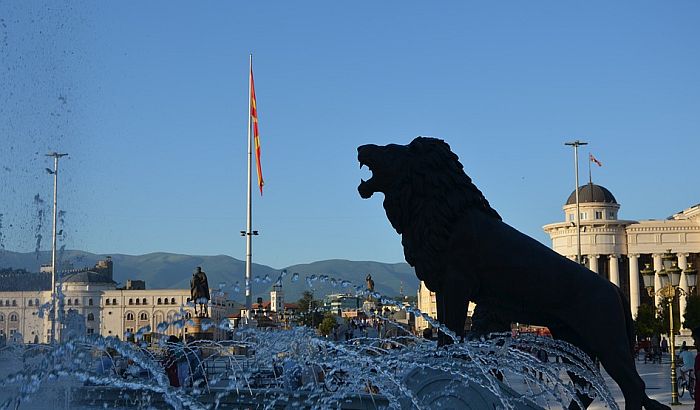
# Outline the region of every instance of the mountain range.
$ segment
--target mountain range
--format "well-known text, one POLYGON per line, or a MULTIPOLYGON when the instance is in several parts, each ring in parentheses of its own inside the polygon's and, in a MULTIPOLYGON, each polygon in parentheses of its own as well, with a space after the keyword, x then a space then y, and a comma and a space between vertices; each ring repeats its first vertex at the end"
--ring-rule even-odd
MULTIPOLYGON (((128 279, 145 280, 147 289, 160 288, 188 288, 194 267, 201 266, 208 276, 210 288, 223 290, 229 293, 230 298, 240 302, 244 301, 244 286, 245 262, 225 255, 206 256, 177 254, 161 252, 138 255, 110 254, 95 254, 77 250, 66 250, 59 253, 59 266, 74 268, 90 267, 108 255, 112 257, 114 270, 114 280, 123 285, 128 279)), ((286 270, 287 274, 282 281, 286 301, 297 301, 304 290, 312 290, 317 298, 330 293, 340 293, 347 290, 339 286, 335 287, 331 285, 331 281, 314 281, 311 288, 305 279, 312 275, 326 275, 339 281, 349 281, 355 286, 364 286, 366 275, 371 274, 375 284, 375 290, 387 296, 415 295, 418 287, 418 280, 412 267, 405 263, 396 263, 392 264, 368 261, 354 261, 335 259, 295 265, 280 269, 254 263, 252 269, 254 298, 261 297, 265 300, 269 300, 269 293, 273 283, 279 276, 282 270, 286 270), (294 273, 298 273, 298 280, 294 280, 294 273)), ((50 251, 23 253, 0 250, 0 268, 24 269, 31 272, 38 271, 41 264, 50 264, 51 256, 50 251)))

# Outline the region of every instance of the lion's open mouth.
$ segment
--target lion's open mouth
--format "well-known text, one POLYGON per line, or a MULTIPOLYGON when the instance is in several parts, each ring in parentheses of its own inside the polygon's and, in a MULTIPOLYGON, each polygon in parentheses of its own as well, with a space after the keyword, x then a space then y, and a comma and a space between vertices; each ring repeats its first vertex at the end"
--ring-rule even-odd
MULTIPOLYGON (((367 180, 361 179, 361 182, 358 187, 358 191, 360 195, 363 199, 367 199, 371 197, 376 190, 374 184, 374 175, 367 180)), ((372 167, 371 161, 367 158, 369 155, 369 146, 362 146, 358 148, 358 161, 360 165, 361 170, 363 166, 367 166, 367 167, 371 173, 373 172, 372 167)))
MULTIPOLYGON (((367 180, 361 179, 361 182, 358 187, 358 191, 360 195, 363 199, 367 199, 371 197, 375 191, 373 187, 373 177, 367 180)), ((367 166, 371 173, 372 171, 371 167, 364 163, 360 159, 360 168, 367 166)))

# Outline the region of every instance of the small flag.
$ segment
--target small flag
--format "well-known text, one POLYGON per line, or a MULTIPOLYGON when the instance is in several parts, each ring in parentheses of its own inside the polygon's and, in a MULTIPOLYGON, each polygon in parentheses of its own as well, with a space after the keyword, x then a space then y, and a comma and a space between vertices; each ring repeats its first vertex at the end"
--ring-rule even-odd
POLYGON ((257 112, 257 108, 253 75, 252 66, 251 64, 250 77, 250 90, 251 94, 250 97, 250 114, 252 121, 254 145, 255 149, 258 183, 261 195, 263 191, 264 181, 262 174, 261 163, 261 149, 259 137, 258 119, 257 112))
POLYGON ((589 152, 589 158, 590 162, 592 162, 596 164, 600 167, 602 166, 602 163, 598 160, 591 154, 589 152))

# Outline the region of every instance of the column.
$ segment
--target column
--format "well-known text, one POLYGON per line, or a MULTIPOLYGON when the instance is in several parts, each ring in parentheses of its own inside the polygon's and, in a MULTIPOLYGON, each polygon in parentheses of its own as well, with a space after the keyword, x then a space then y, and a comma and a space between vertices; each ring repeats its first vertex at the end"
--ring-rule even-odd
POLYGON ((638 262, 639 254, 628 254, 629 263, 629 267, 630 307, 632 312, 632 316, 636 318, 638 312, 638 308, 640 304, 640 294, 639 273, 638 262))
POLYGON ((678 262, 678 266, 682 271, 680 279, 679 286, 682 290, 681 294, 679 297, 679 308, 681 320, 680 329, 686 329, 683 325, 685 320, 685 316, 687 304, 687 296, 689 292, 689 288, 687 283, 687 279, 685 274, 685 270, 687 267, 687 257, 690 255, 683 253, 677 253, 678 262))
POLYGON ((589 269, 594 272, 598 274, 598 261, 599 255, 589 255, 587 256, 589 263, 589 269))
POLYGON ((609 255, 609 269, 610 281, 614 284, 619 287, 620 286, 619 273, 618 256, 614 254, 609 255))
POLYGON ((654 287, 655 297, 655 308, 658 310, 663 304, 663 298, 659 296, 659 291, 661 288, 661 282, 659 277, 659 273, 663 267, 662 258, 662 254, 653 254, 653 268, 655 271, 654 287))

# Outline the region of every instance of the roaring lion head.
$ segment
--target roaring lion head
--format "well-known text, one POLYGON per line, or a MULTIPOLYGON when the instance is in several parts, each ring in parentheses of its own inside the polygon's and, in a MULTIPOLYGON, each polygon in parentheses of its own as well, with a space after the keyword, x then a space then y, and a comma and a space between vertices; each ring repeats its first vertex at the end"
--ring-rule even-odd
POLYGON ((466 210, 475 209, 500 220, 499 216, 465 173, 457 155, 451 152, 449 145, 439 138, 417 137, 408 145, 391 144, 386 146, 366 145, 358 147, 358 158, 361 167, 366 165, 373 174, 367 182, 363 180, 357 188, 361 197, 367 199, 377 192, 385 194, 384 206, 388 219, 396 231, 402 235, 402 243, 406 261, 416 268, 416 275, 432 289, 437 275, 444 270, 444 253, 451 231, 451 227, 466 210))

